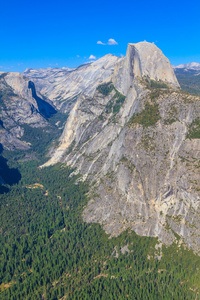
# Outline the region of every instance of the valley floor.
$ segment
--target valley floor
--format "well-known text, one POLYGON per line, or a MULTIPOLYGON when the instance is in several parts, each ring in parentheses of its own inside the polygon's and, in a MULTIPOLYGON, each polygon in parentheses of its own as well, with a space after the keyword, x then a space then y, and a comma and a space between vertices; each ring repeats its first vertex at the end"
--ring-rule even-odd
MULTIPOLYGON (((98 224, 88 224, 82 221, 81 213, 88 200, 87 198, 88 184, 80 182, 77 185, 77 177, 69 177, 71 170, 64 166, 59 165, 42 169, 37 168, 38 161, 20 162, 19 170, 21 177, 18 183, 8 187, 9 192, 1 194, 0 223, 0 238, 1 242, 0 257, 0 296, 1 300, 28 299, 153 299, 199 299, 200 273, 200 257, 187 250, 183 244, 177 239, 175 243, 168 248, 161 246, 156 238, 139 237, 132 231, 128 230, 116 238, 110 239, 98 224)), ((13 160, 10 166, 15 167, 17 163, 13 160)))

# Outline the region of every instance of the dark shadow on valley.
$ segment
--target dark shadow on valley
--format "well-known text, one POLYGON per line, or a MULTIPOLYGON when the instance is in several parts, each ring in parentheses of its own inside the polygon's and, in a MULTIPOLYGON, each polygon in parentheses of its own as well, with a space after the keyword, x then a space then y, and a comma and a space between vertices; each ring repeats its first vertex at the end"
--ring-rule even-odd
POLYGON ((0 127, 4 128, 3 122, 0 118, 0 127))
MULTIPOLYGON (((7 163, 9 161, 1 155, 0 155, 0 190, 0 194, 2 194, 9 191, 9 188, 6 186, 4 185, 9 185, 11 186, 18 183, 21 178, 21 175, 17 168, 10 168, 7 163)), ((0 154, 3 152, 3 147, 1 143, 0 144, 0 154)))
POLYGON ((52 115, 57 113, 57 112, 54 108, 54 107, 50 105, 50 104, 39 97, 37 95, 34 83, 31 81, 29 81, 28 84, 28 88, 31 89, 32 93, 32 97, 36 100, 38 107, 40 113, 46 118, 50 118, 52 115))

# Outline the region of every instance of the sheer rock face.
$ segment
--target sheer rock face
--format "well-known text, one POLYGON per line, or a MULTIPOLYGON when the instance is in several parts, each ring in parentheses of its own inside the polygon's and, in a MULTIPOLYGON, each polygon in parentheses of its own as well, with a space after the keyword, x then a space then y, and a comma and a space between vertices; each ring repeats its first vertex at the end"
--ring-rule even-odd
POLYGON ((9 73, 4 77, 6 84, 12 88, 14 93, 20 97, 28 100, 28 102, 34 105, 36 105, 35 101, 32 97, 32 95, 31 91, 28 87, 28 79, 24 76, 19 73, 9 73))
MULTIPOLYGON (((18 149, 22 149, 24 150, 29 148, 29 146, 26 142, 19 140, 23 137, 24 131, 22 124, 28 124, 34 127, 44 127, 47 125, 47 121, 41 113, 40 108, 38 105, 38 101, 32 97, 32 92, 29 86, 29 79, 19 73, 1 73, 0 76, 0 142, 6 150, 7 149, 11 150, 18 149)), ((49 103, 46 105, 50 105, 49 103)))
POLYGON ((134 106, 137 113, 145 108, 146 101, 151 101, 151 95, 139 82, 134 85, 132 93, 132 105, 128 97, 117 115, 105 113, 106 107, 114 96, 114 91, 105 98, 97 92, 93 98, 81 97, 78 102, 64 131, 59 148, 47 165, 60 161, 76 168, 83 176, 83 180, 87 178, 94 184, 91 188, 90 193, 91 199, 83 214, 84 220, 88 222, 99 222, 110 236, 118 236, 124 229, 131 228, 139 235, 156 236, 165 244, 171 244, 175 238, 174 232, 184 239, 187 245, 197 251, 200 247, 200 231, 199 204, 200 196, 198 184, 200 180, 199 164, 200 154, 200 140, 187 138, 190 125, 200 112, 200 98, 190 96, 186 99, 179 92, 171 90, 162 92, 156 100, 160 113, 160 119, 156 124, 146 127, 136 123, 131 125, 125 120, 131 118, 131 112, 134 106), (122 114, 125 107, 130 114, 126 117, 122 114))
POLYGON ((116 88, 122 93, 126 95, 130 87, 133 84, 135 76, 141 78, 145 76, 157 81, 161 80, 162 81, 175 87, 179 87, 179 84, 177 80, 172 67, 168 59, 163 55, 162 51, 153 44, 146 42, 142 42, 135 44, 128 44, 127 52, 125 58, 116 64, 113 78, 113 82, 116 88))
POLYGON ((109 54, 94 62, 86 64, 74 69, 70 69, 66 68, 61 69, 57 68, 53 69, 40 69, 36 70, 32 69, 27 69, 24 73, 24 75, 32 79, 34 82, 38 91, 42 94, 48 98, 53 101, 54 105, 60 110, 64 112, 70 111, 73 107, 79 94, 82 93, 88 96, 92 96, 94 93, 97 86, 109 78, 109 76, 113 73, 116 62, 122 59, 110 54, 109 54))
POLYGON ((148 43, 140 43, 135 45, 129 44, 126 57, 117 62, 112 79, 115 87, 108 83, 109 91, 105 93, 98 89, 90 96, 80 95, 71 111, 57 149, 45 166, 60 162, 66 163, 77 169, 83 176, 83 180, 87 179, 91 182, 90 195, 91 199, 83 213, 84 220, 88 222, 99 222, 110 236, 117 236, 124 230, 131 227, 138 235, 155 236, 168 245, 176 239, 176 233, 180 236, 188 246, 199 252, 200 248, 200 192, 199 188, 200 176, 199 168, 200 152, 200 139, 192 137, 191 133, 195 131, 200 113, 200 98, 183 93, 178 88, 178 84, 171 67, 161 51, 154 45, 145 45, 148 43), (150 87, 146 81, 148 77, 157 81, 161 80, 168 84, 168 88, 159 87, 155 88, 150 87), (116 91, 119 90, 125 94, 125 99, 116 91), (149 47, 153 52, 144 50, 149 47), (156 68, 156 57, 159 62, 156 68))
POLYGON ((106 81, 109 81, 111 76, 115 86, 122 94, 126 95, 133 82, 135 77, 140 77, 147 76, 154 80, 161 80, 176 87, 180 87, 173 70, 169 61, 163 54, 162 51, 153 44, 145 42, 141 42, 136 44, 128 44, 127 52, 125 58, 120 58, 110 54, 103 57, 92 63, 86 64, 74 69, 63 68, 47 69, 28 69, 23 73, 26 77, 31 78, 34 82, 38 91, 47 98, 53 101, 54 105, 60 110, 64 112, 70 112, 75 104, 79 94, 83 94, 87 96, 93 96, 97 86, 106 81))

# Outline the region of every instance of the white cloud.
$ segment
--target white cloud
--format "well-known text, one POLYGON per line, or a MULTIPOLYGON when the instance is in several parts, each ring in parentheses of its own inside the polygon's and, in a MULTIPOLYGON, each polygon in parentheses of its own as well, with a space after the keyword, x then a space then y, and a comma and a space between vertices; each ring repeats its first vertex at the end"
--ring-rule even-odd
POLYGON ((110 45, 118 45, 118 43, 113 39, 111 38, 109 39, 107 44, 110 45))
POLYGON ((103 45, 107 45, 106 44, 100 41, 97 41, 97 44, 103 45))
POLYGON ((110 38, 107 42, 108 43, 104 43, 101 41, 97 41, 97 44, 102 45, 118 45, 118 44, 114 39, 110 38))
POLYGON ((91 60, 95 60, 97 58, 93 55, 90 55, 89 59, 91 60))

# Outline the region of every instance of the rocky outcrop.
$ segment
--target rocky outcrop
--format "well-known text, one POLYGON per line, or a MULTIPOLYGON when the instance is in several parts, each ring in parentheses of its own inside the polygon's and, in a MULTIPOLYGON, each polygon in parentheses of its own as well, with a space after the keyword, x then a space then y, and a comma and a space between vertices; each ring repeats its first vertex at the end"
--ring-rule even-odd
POLYGON ((32 93, 32 96, 35 100, 37 104, 38 109, 41 115, 42 115, 46 118, 52 117, 50 116, 56 113, 56 112, 55 108, 53 106, 51 102, 51 104, 46 101, 45 101, 40 97, 37 95, 34 83, 31 81, 29 81, 28 84, 28 88, 31 89, 32 93))
POLYGON ((0 142, 4 148, 9 150, 20 149, 24 150, 29 148, 29 145, 25 142, 20 140, 23 136, 24 133, 23 124, 27 124, 33 127, 44 127, 48 125, 47 118, 50 114, 56 112, 50 102, 45 101, 39 93, 36 93, 34 83, 30 88, 30 80, 23 75, 16 73, 1 73, 0 76, 0 142))
MULTIPOLYGON (((121 111, 122 117, 120 121, 122 126, 134 112, 139 101, 140 100, 134 101, 137 96, 137 91, 138 87, 134 83, 143 78, 147 80, 153 80, 166 83, 176 89, 179 85, 173 70, 169 61, 163 54, 162 51, 153 44, 145 42, 142 42, 137 44, 128 44, 126 56, 127 57, 117 60, 113 74, 108 78, 112 81, 116 89, 127 96, 127 101, 123 108, 121 111)), ((85 90, 82 90, 82 94, 78 97, 75 105, 70 113, 69 118, 61 138, 61 143, 50 161, 45 165, 50 165, 59 161, 62 157, 66 150, 75 138, 77 139, 77 132, 80 132, 80 123, 82 128, 83 126, 81 120, 80 110, 79 106, 83 104, 87 96, 91 96, 95 95, 99 100, 99 96, 94 93, 96 85, 92 88, 92 93, 85 93, 85 90)), ((103 111, 104 107, 102 105, 95 114, 93 106, 92 115, 88 113, 88 119, 94 118, 103 111)), ((100 66, 103 60, 104 63, 111 56, 107 56, 92 64, 100 66)), ((108 100, 104 99, 104 103, 111 100, 108 96, 108 100)), ((113 59, 111 64, 113 66, 113 59)))
POLYGON ((70 69, 66 68, 61 69, 57 68, 53 69, 37 69, 39 70, 27 69, 24 73, 24 75, 29 78, 35 83, 37 91, 40 91, 42 95, 53 101, 54 105, 60 110, 64 112, 70 112, 76 102, 77 97, 80 93, 89 96, 93 95, 97 86, 106 80, 113 73, 116 62, 121 60, 121 58, 109 54, 94 62, 86 64, 74 69, 70 69))
POLYGON ((92 63, 80 66, 74 69, 63 68, 61 69, 57 68, 53 69, 49 68, 45 69, 27 69, 24 73, 25 76, 31 78, 34 82, 38 91, 43 95, 52 100, 57 109, 67 112, 71 111, 76 102, 78 94, 83 94, 87 96, 93 96, 97 86, 103 82, 110 80, 110 76, 112 76, 112 80, 116 88, 126 96, 130 87, 131 87, 135 77, 147 77, 157 81, 160 80, 179 88, 179 85, 173 70, 169 61, 163 54, 161 50, 151 43, 143 42, 135 44, 128 44, 127 52, 125 58, 120 58, 109 54, 92 63))
POLYGON ((79 96, 75 105, 71 111, 57 149, 45 166, 60 162, 67 163, 83 175, 82 180, 88 179, 91 183, 90 195, 91 199, 84 211, 83 217, 86 222, 99 222, 110 236, 118 235, 127 228, 131 228, 140 235, 157 236, 164 244, 171 244, 178 236, 184 240, 186 244, 197 252, 200 248, 200 225, 199 210, 200 193, 198 185, 200 178, 199 166, 200 152, 200 141, 198 137, 200 108, 200 98, 183 93, 178 88, 178 84, 172 69, 167 60, 156 46, 140 43, 135 45, 129 44, 126 57, 117 63, 112 79, 114 83, 108 82, 98 87, 92 97, 84 95, 79 96), (150 54, 144 49, 151 48, 150 54), (156 58, 159 62, 156 68, 156 58), (124 92, 123 96, 119 91, 124 92))
POLYGON ((170 244, 179 236, 190 247, 199 253, 200 245, 200 210, 199 206, 200 196, 199 184, 200 178, 199 166, 200 156, 200 123, 199 119, 200 111, 200 101, 198 97, 182 93, 169 61, 154 44, 144 42, 136 44, 129 44, 125 58, 108 55, 92 63, 73 69, 26 70, 23 75, 18 73, 0 73, 0 142, 6 150, 27 149, 30 145, 22 140, 24 132, 23 124, 28 124, 33 127, 44 127, 48 125, 48 118, 56 112, 55 107, 63 111, 70 113, 57 148, 51 152, 51 159, 43 166, 47 166, 60 162, 70 165, 82 174, 82 180, 88 179, 91 183, 90 192, 91 199, 83 213, 83 219, 88 222, 99 222, 108 234, 116 236, 126 229, 131 228, 140 235, 157 236, 162 243, 170 244))
POLYGON ((126 96, 128 91, 132 85, 135 77, 141 78, 146 77, 158 81, 162 81, 175 87, 179 87, 179 84, 177 80, 172 67, 169 61, 163 54, 161 50, 154 44, 146 42, 142 42, 135 44, 128 44, 127 52, 125 58, 120 61, 116 64, 113 78, 113 82, 116 88, 126 96))

